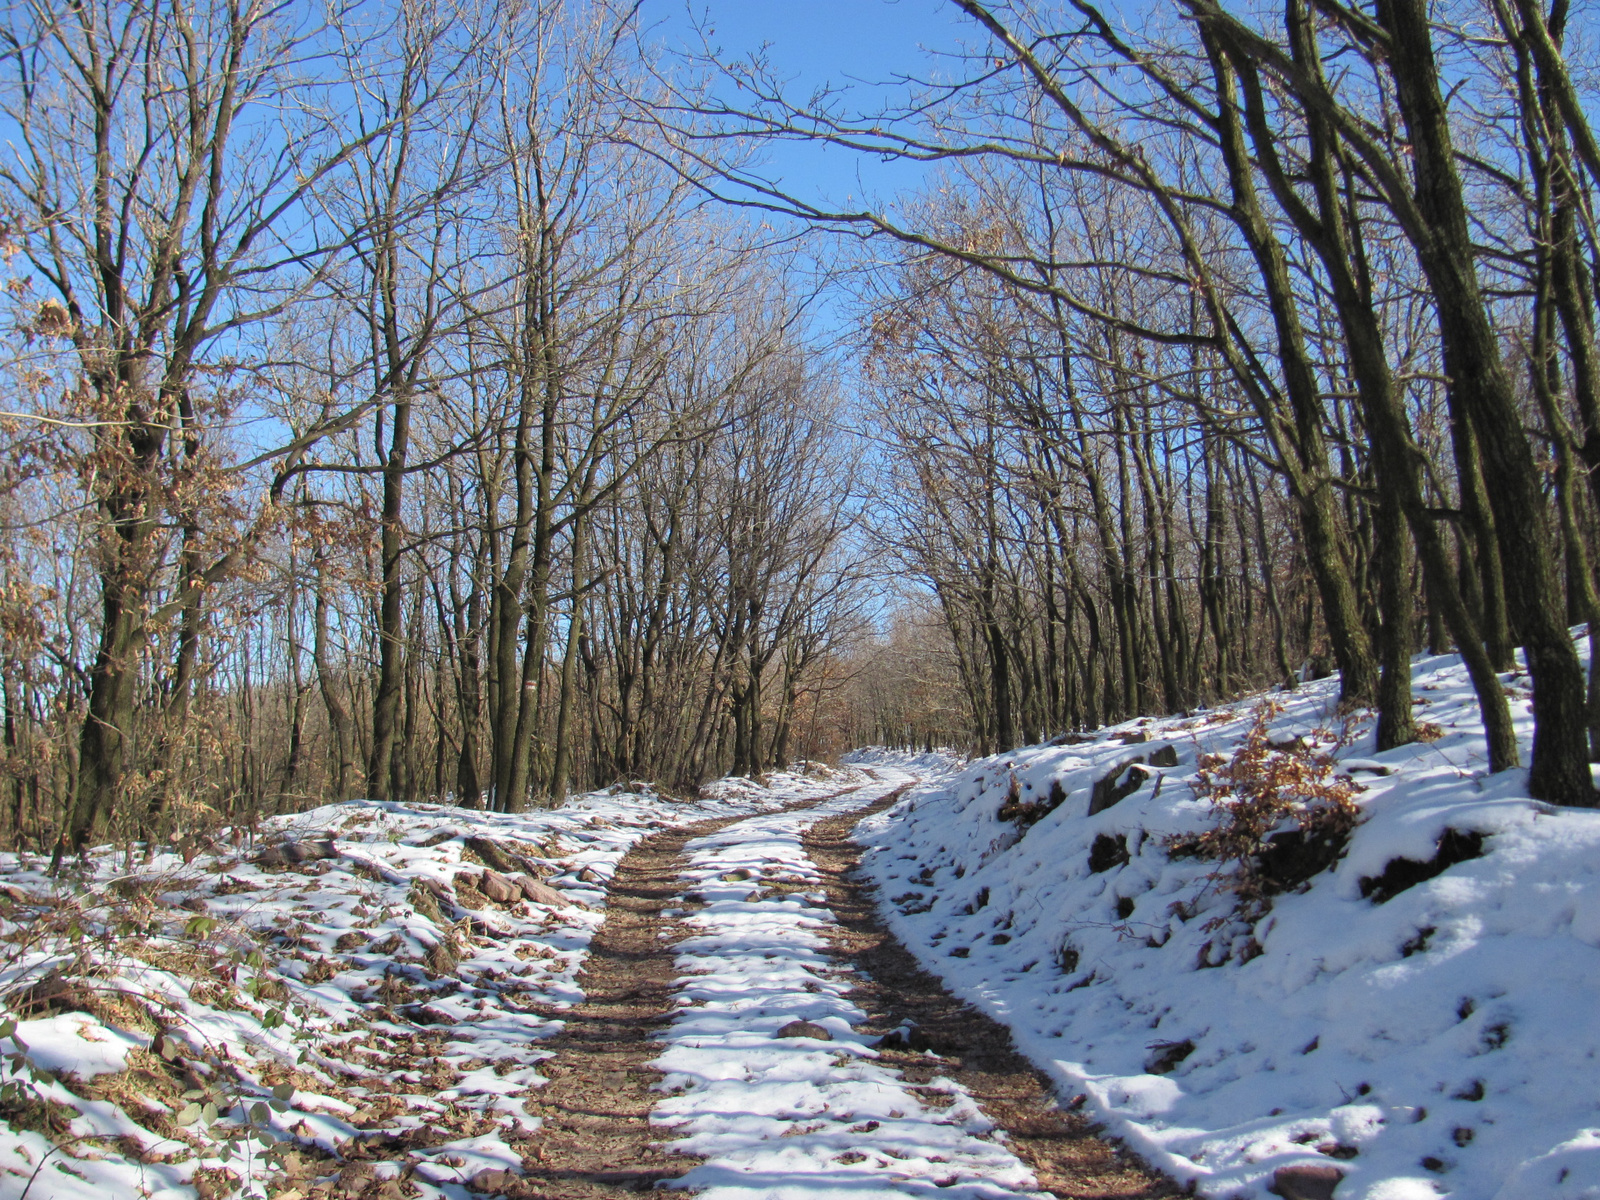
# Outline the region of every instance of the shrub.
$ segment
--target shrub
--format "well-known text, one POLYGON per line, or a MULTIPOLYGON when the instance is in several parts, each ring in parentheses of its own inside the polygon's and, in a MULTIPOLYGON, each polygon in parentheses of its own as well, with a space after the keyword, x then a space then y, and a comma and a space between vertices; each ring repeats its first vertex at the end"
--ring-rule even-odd
POLYGON ((1201 755, 1194 793, 1213 804, 1217 819, 1209 829, 1170 837, 1165 843, 1172 857, 1192 857, 1224 864, 1208 877, 1237 894, 1239 915, 1259 919, 1272 895, 1298 886, 1337 861, 1360 814, 1354 798, 1362 789, 1346 776, 1336 775, 1335 752, 1350 741, 1350 727, 1324 751, 1298 738, 1274 744, 1269 727, 1282 708, 1269 700, 1255 708, 1252 724, 1232 756, 1201 755))

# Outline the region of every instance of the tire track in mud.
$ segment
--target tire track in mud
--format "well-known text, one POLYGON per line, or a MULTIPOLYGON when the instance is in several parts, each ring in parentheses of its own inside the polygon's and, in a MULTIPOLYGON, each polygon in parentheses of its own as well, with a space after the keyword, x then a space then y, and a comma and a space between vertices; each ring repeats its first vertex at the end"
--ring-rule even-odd
MULTIPOLYGON (((584 1200, 637 1195, 684 1196, 659 1186, 691 1170, 699 1159, 663 1149, 662 1131, 651 1127, 647 1117, 661 1096, 649 1089, 662 1075, 647 1065, 663 1049, 659 1038, 674 1014, 672 986, 677 977, 675 945, 688 931, 662 910, 681 905, 685 843, 750 818, 749 813, 671 828, 641 841, 620 860, 608 888, 604 921, 592 940, 578 980, 585 1002, 557 1015, 566 1023, 562 1031, 543 1045, 556 1056, 539 1064, 549 1082, 531 1094, 525 1108, 544 1121, 524 1162, 525 1174, 513 1200, 584 1200)), ((785 806, 783 811, 810 807, 844 795, 844 790, 785 806)))
POLYGON ((891 805, 901 792, 864 809, 816 822, 802 834, 806 854, 822 873, 837 927, 833 940, 837 955, 854 967, 863 983, 850 997, 872 1017, 861 1031, 886 1035, 908 1019, 915 1027, 913 1047, 881 1050, 885 1064, 896 1068, 914 1085, 943 1074, 964 1086, 988 1117, 1007 1134, 1004 1145, 1034 1171, 1042 1189, 1064 1200, 1148 1200, 1181 1194, 1171 1182, 1150 1172, 1119 1147, 1097 1136, 1086 1118, 1061 1110, 1045 1077, 1016 1050, 1006 1027, 951 995, 882 924, 869 886, 857 875, 862 851, 850 838, 860 820, 891 805))

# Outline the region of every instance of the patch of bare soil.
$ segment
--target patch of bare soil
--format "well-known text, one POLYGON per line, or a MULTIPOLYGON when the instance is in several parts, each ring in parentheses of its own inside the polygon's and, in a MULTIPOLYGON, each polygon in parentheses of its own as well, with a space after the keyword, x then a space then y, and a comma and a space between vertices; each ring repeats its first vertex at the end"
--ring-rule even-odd
POLYGON ((660 1053, 659 1032, 671 1016, 671 986, 676 975, 672 945, 680 936, 675 923, 661 914, 680 893, 684 843, 744 817, 704 822, 663 832, 642 841, 621 860, 609 887, 605 919, 591 943, 579 981, 587 1000, 564 1015, 565 1027, 546 1047, 557 1054, 539 1068, 551 1080, 527 1101, 528 1111, 545 1119, 529 1159, 519 1196, 534 1200, 578 1200, 645 1193, 668 1196, 656 1184, 686 1172, 697 1161, 681 1154, 666 1154, 647 1121, 658 1096, 648 1089, 661 1076, 645 1064, 660 1053))
POLYGON ((911 1048, 883 1049, 883 1064, 899 1070, 915 1085, 940 1075, 955 1079, 971 1093, 986 1115, 1008 1134, 1005 1145, 1036 1172, 1041 1187, 1062 1200, 1148 1200, 1180 1194, 1171 1182, 1152 1174, 1119 1147, 1098 1137, 1086 1118, 1060 1109, 1044 1076, 1016 1051, 1007 1028, 949 994, 881 924, 868 887, 856 876, 861 852, 849 837, 858 821, 898 799, 898 793, 862 811, 823 820, 810 827, 804 838, 806 852, 825 877, 829 905, 838 923, 835 951, 864 973, 865 981, 851 996, 871 1016, 861 1032, 886 1034, 908 1019, 917 1027, 911 1048))

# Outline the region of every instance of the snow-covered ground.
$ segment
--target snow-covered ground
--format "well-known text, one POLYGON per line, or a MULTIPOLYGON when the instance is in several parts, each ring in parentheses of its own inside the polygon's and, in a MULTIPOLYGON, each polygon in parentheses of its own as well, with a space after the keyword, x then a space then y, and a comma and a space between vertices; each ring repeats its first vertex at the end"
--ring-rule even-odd
POLYGON ((91 871, 68 883, 51 881, 37 858, 0 857, 0 998, 26 1018, 1 1043, 0 1081, 26 1084, 0 1091, 0 1200, 93 1200, 140 1196, 160 1200, 251 1193, 299 1200, 331 1176, 358 1195, 402 1174, 425 1197, 464 1195, 456 1186, 487 1170, 521 1168, 519 1142, 537 1126, 522 1105, 564 1009, 582 998, 574 980, 603 913, 604 887, 625 851, 657 828, 759 811, 835 791, 858 774, 819 769, 712 786, 698 802, 620 791, 576 798, 558 810, 504 816, 431 805, 344 803, 269 822, 254 846, 207 848, 187 863, 174 854, 132 865, 106 851, 93 856, 91 871), (502 858, 494 878, 485 880, 485 856, 502 858), (262 1153, 292 1147, 286 1159, 269 1163, 262 1153))
MULTIPOLYGON (((1273 897, 1270 913, 1252 927, 1233 919, 1235 898, 1212 862, 1169 856, 1167 838, 1206 829, 1216 814, 1192 789, 1200 754, 1233 755, 1252 720, 1252 700, 1176 719, 1130 721, 1083 744, 1034 747, 971 763, 961 773, 920 787, 863 826, 867 864, 894 932, 956 992, 1013 1028, 1020 1048, 1096 1118, 1150 1162, 1208 1197, 1265 1197, 1279 1169, 1308 1165, 1342 1172, 1338 1200, 1600 1198, 1600 812, 1556 809, 1525 797, 1525 770, 1488 776, 1476 705, 1457 657, 1416 660, 1417 718, 1437 727, 1438 739, 1375 755, 1370 727, 1358 721, 1341 746, 1333 680, 1277 695, 1272 739, 1332 752, 1359 785, 1360 819, 1342 859, 1303 888, 1273 897), (1399 891, 1400 876, 1364 890, 1396 859, 1432 860, 1447 830, 1446 848, 1482 853, 1399 891), (1091 817, 1093 785, 1138 756, 1148 760, 1141 785, 1091 817)), ((1525 679, 1509 676, 1525 756, 1531 731, 1525 679)))
POLYGON ((938 1093, 943 1106, 926 1102, 900 1074, 873 1061, 877 1053, 852 1027, 866 1016, 846 995, 856 984, 854 972, 836 965, 828 953, 826 931, 832 922, 818 872, 802 848, 803 829, 820 819, 862 808, 915 779, 878 755, 874 782, 814 808, 751 818, 690 843, 685 895, 701 906, 685 922, 698 932, 680 943, 679 1013, 669 1029, 666 1052, 653 1064, 667 1073, 660 1086, 671 1094, 656 1107, 651 1121, 683 1135, 672 1147, 708 1158, 681 1180, 706 1200, 817 1200, 844 1195, 858 1198, 933 1196, 994 1200, 1030 1194, 1036 1183, 1031 1171, 990 1135, 994 1128, 955 1081, 939 1077, 920 1091, 938 1093), (779 1033, 796 1021, 819 1027, 811 1037, 779 1033))
MULTIPOLYGON (((1037 1184, 954 1082, 913 1086, 877 1061, 849 996, 855 978, 826 952, 830 914, 801 838, 810 822, 865 806, 914 778, 924 781, 862 826, 866 863, 894 932, 955 991, 1006 1024, 1062 1094, 1155 1165, 1205 1196, 1258 1198, 1301 1166, 1339 1172, 1338 1200, 1600 1200, 1600 812, 1556 809, 1526 798, 1524 771, 1488 776, 1475 703, 1458 660, 1418 659, 1414 687, 1431 740, 1375 755, 1365 717, 1337 718, 1333 680, 1272 696, 1267 763, 1329 755, 1356 784, 1360 822, 1334 865, 1241 914, 1228 865, 1174 852, 1173 840, 1215 827, 1218 811, 1193 786, 1243 746, 1263 698, 1165 720, 1141 719, 1071 744, 1028 748, 954 769, 940 756, 861 755, 855 767, 716 784, 693 803, 624 791, 578 798, 559 810, 510 816, 357 801, 272 822, 260 842, 131 864, 102 852, 77 880, 51 882, 39 861, 0 854, 0 999, 24 1020, 0 1030, 0 1198, 227 1197, 244 1184, 285 1200, 303 1200, 331 1181, 353 1194, 460 1198, 486 1172, 520 1167, 537 1123, 522 1107, 575 984, 618 860, 641 838, 670 824, 749 815, 688 847, 679 1007, 658 1065, 667 1073, 653 1119, 678 1149, 708 1157, 684 1182, 714 1200, 803 1200, 830 1195, 1020 1196, 1037 1184), (822 1026, 829 1038, 776 1036, 801 1019, 822 1026), (806 811, 779 808, 855 788, 806 811)), ((1526 681, 1510 676, 1515 711, 1527 750, 1526 681)))

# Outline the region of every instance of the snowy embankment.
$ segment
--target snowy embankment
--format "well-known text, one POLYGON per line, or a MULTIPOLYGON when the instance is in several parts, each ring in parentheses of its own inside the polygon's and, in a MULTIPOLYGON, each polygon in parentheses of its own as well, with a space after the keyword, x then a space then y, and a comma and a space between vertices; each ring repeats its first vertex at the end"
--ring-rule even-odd
MULTIPOLYGON (((1414 662, 1417 714, 1437 739, 1375 756, 1369 719, 1346 726, 1336 714, 1334 680, 1271 696, 1283 709, 1268 717, 1269 759, 1333 757, 1327 780, 1352 779, 1360 821, 1333 867, 1291 884, 1242 920, 1224 863, 1171 853, 1171 840, 1216 827, 1217 807, 1195 794, 1201 755, 1235 756, 1259 711, 1252 700, 1179 718, 1130 722, 1075 745, 1038 746, 971 763, 959 774, 920 788, 857 832, 871 848, 864 862, 894 932, 956 992, 1013 1028, 1019 1047, 1058 1082, 1059 1091, 1152 1163, 1207 1196, 1326 1195, 1336 1177, 1338 1200, 1516 1200, 1600 1197, 1600 812, 1555 809, 1526 798, 1524 770, 1488 776, 1476 706, 1459 659, 1439 656, 1414 662)), ((1524 678, 1508 675, 1525 756, 1531 731, 1524 678)))
POLYGON ((874 768, 878 780, 812 809, 752 818, 690 843, 685 901, 698 906, 684 921, 697 932, 678 944, 682 980, 665 1053, 653 1064, 667 1074, 660 1086, 670 1093, 652 1112, 651 1122, 683 1134, 670 1147, 708 1158, 680 1181, 706 1200, 752 1200, 756 1198, 949 1196, 971 1200, 1018 1200, 1036 1185, 1032 1172, 990 1135, 994 1128, 960 1086, 942 1076, 919 1088, 873 1060, 877 1052, 852 1028, 867 1016, 848 998, 857 978, 830 955, 826 932, 833 923, 817 868, 803 851, 802 830, 818 820, 859 809, 910 783, 915 776, 886 765, 874 768))
POLYGON ((439 1197, 447 1187, 522 1167, 520 1143, 537 1125, 522 1107, 563 1010, 582 998, 575 981, 618 860, 640 839, 670 824, 757 812, 838 790, 838 773, 820 767, 811 774, 711 785, 699 801, 676 801, 645 792, 600 793, 575 799, 558 810, 502 815, 431 805, 343 803, 268 822, 254 844, 162 855, 142 866, 102 850, 73 880, 51 881, 37 858, 0 854, 0 998, 19 1021, 0 1030, 0 1200, 92 1200, 135 1195, 163 1200, 263 1194, 293 1200, 312 1194, 439 1197))

